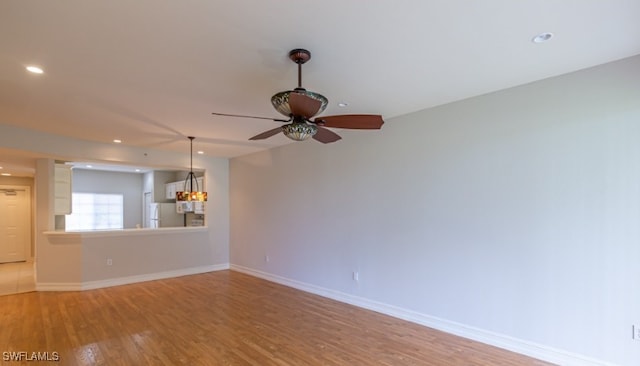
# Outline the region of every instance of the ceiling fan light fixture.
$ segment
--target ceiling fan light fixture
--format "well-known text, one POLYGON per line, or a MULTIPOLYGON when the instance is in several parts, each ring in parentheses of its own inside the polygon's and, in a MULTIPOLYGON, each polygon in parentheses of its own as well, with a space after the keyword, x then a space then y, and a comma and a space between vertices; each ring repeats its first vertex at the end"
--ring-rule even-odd
POLYGON ((304 95, 312 99, 319 101, 321 104, 320 108, 316 114, 320 114, 324 111, 328 104, 328 99, 322 95, 314 92, 308 91, 302 88, 297 88, 292 91, 290 90, 277 93, 271 97, 271 102, 274 108, 280 113, 285 116, 289 117, 292 113, 291 108, 289 102, 289 98, 292 93, 296 93, 304 95))
POLYGON ((298 141, 303 141, 313 136, 317 133, 317 126, 309 124, 305 122, 300 122, 298 123, 294 123, 288 124, 282 127, 282 131, 284 135, 293 140, 298 141))

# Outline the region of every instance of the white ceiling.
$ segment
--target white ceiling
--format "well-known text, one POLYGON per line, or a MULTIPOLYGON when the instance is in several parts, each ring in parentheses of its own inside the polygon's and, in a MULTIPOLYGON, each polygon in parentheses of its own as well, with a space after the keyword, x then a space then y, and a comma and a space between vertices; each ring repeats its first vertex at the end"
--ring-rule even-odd
MULTIPOLYGON (((313 58, 303 66, 303 87, 328 96, 330 104, 323 115, 358 113, 381 114, 387 120, 395 116, 640 54, 640 0, 461 0, 443 1, 407 0, 385 1, 339 0, 310 1, 288 0, 195 1, 143 0, 86 1, 5 0, 0 5, 0 123, 83 139, 108 142, 117 137, 123 144, 185 152, 188 147, 187 135, 196 135, 196 148, 211 156, 232 157, 292 142, 281 134, 264 141, 247 141, 250 136, 278 126, 272 121, 212 116, 211 111, 281 118, 270 104, 271 94, 296 87, 297 67, 286 56, 292 48, 308 48, 313 58), (556 36, 547 43, 535 44, 530 39, 542 32, 553 32, 556 36), (29 74, 24 67, 33 64, 46 70, 42 75, 29 74), (338 108, 337 102, 348 102, 348 108, 338 108)), ((11 154, 3 153, 0 164, 7 164, 11 154)))

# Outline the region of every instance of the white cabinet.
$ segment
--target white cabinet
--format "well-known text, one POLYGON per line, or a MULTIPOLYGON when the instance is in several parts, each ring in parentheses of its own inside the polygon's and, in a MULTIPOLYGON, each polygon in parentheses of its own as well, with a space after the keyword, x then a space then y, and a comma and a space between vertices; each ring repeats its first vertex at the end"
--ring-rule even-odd
POLYGON ((54 175, 54 215, 64 215, 71 214, 72 208, 72 172, 70 166, 62 164, 55 164, 54 175))
POLYGON ((165 184, 165 191, 166 195, 165 198, 170 200, 176 198, 176 192, 182 189, 178 188, 180 188, 179 182, 171 182, 173 183, 169 183, 165 184))

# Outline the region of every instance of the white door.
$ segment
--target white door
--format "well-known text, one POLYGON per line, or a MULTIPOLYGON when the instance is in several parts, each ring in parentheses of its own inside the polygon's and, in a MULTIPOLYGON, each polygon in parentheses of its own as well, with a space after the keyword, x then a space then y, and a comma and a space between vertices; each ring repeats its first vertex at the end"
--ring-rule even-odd
POLYGON ((31 205, 30 190, 28 186, 0 186, 0 263, 26 261, 29 250, 31 238, 31 228, 30 209, 31 205))

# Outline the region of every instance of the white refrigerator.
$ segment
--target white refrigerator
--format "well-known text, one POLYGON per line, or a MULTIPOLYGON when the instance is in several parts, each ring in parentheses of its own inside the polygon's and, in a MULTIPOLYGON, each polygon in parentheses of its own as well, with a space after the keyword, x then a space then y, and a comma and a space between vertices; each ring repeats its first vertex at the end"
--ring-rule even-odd
POLYGON ((184 226, 184 215, 177 213, 175 203, 151 203, 149 207, 149 223, 148 227, 152 228, 169 227, 180 227, 184 226))

